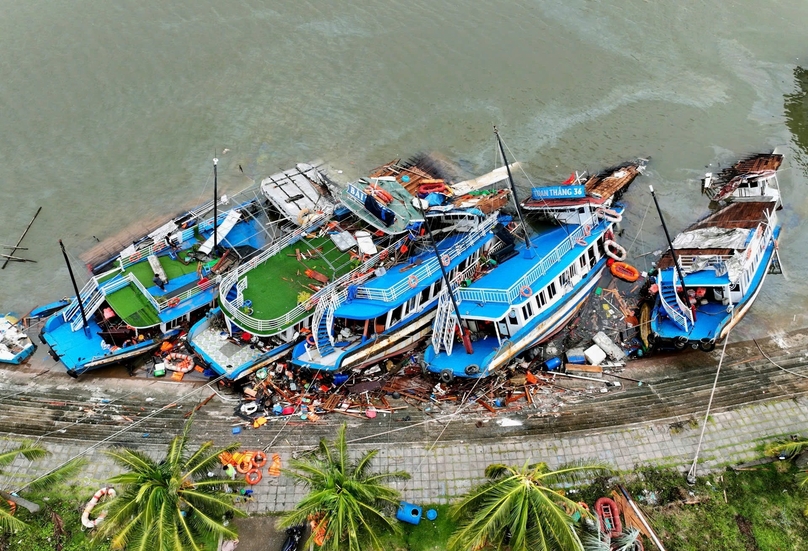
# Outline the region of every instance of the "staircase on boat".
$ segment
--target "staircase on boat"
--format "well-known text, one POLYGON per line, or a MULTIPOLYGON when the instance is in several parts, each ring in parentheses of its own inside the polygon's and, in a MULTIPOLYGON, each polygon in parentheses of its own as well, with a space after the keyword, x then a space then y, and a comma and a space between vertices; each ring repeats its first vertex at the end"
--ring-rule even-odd
POLYGON ((660 271, 658 280, 660 300, 666 313, 668 314, 672 322, 685 332, 690 332, 693 325, 693 314, 690 308, 686 306, 679 296, 676 290, 679 284, 676 269, 660 271))
MULTIPOLYGON (((241 215, 240 210, 234 209, 228 212, 224 220, 218 226, 215 233, 218 242, 221 242, 233 228, 240 219, 241 215)), ((198 251, 203 254, 210 254, 213 248, 214 235, 211 235, 200 247, 198 251)), ((218 220, 214 222, 215 224, 218 220)))
POLYGON ((312 327, 312 336, 321 357, 324 357, 334 352, 333 343, 333 338, 331 334, 331 328, 333 325, 334 311, 337 305, 337 298, 335 294, 331 293, 318 301, 313 318, 312 327))
POLYGON ((433 323, 433 330, 431 338, 434 350, 437 354, 443 347, 447 355, 451 355, 455 339, 454 334, 458 321, 448 292, 445 290, 440 294, 435 319, 433 323))

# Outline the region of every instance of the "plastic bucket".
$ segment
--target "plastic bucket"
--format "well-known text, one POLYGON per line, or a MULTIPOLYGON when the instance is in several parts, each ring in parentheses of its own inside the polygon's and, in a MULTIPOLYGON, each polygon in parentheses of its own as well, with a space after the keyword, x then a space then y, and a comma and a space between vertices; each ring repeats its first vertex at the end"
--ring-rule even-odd
POLYGON ((553 371, 557 369, 561 366, 561 361, 560 357, 552 357, 545 361, 544 365, 548 371, 553 371))

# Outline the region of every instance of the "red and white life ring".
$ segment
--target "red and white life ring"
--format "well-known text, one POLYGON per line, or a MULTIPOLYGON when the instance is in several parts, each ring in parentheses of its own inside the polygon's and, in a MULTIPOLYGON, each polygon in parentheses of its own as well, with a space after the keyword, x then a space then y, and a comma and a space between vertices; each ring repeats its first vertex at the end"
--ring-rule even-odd
POLYGON ((94 519, 90 519, 89 516, 93 509, 103 497, 115 498, 116 493, 113 487, 106 487, 98 490, 91 499, 85 506, 81 518, 82 525, 86 528, 90 529, 94 528, 106 518, 106 512, 102 512, 99 516, 94 519))
POLYGON ((605 254, 611 258, 617 261, 622 261, 626 259, 627 254, 624 248, 614 241, 610 240, 604 240, 604 246, 605 254))
POLYGON ((166 357, 165 367, 170 370, 182 373, 187 373, 191 371, 195 365, 192 357, 186 354, 173 352, 168 354, 166 357))
POLYGON ((441 263, 444 267, 448 267, 450 265, 451 261, 451 257, 447 254, 443 254, 441 257, 441 263))
POLYGON ((408 277, 408 284, 410 288, 414 288, 417 287, 419 280, 417 276, 418 275, 412 274, 408 277))

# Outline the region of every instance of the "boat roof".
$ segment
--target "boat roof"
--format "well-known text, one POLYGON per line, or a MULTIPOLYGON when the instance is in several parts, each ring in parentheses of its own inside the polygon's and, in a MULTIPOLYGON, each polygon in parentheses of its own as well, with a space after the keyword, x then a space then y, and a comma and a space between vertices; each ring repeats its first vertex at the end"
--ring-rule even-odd
MULTIPOLYGON (((700 231, 712 229, 735 230, 751 230, 768 221, 768 217, 776 210, 777 205, 776 201, 743 201, 729 204, 690 226, 675 238, 674 242, 684 235, 691 233, 698 235, 700 231)), ((686 256, 732 256, 736 250, 744 250, 749 241, 747 237, 742 247, 725 247, 715 246, 706 248, 696 247, 676 248, 676 254, 686 256)), ((662 256, 657 264, 659 269, 672 268, 674 264, 669 248, 662 256)))
POLYGON ((332 203, 323 196, 327 190, 325 174, 312 165, 305 163, 298 163, 296 167, 270 176, 262 180, 260 186, 263 193, 275 206, 284 217, 301 226, 305 222, 306 214, 325 208, 333 209, 332 203))
POLYGON ((776 152, 771 153, 761 153, 751 155, 739 161, 732 166, 721 171, 717 174, 715 180, 719 183, 725 183, 730 181, 735 177, 752 173, 772 171, 777 171, 783 162, 783 155, 776 152))
MULTIPOLYGON (((545 231, 531 236, 532 249, 536 253, 532 259, 525 256, 526 244, 522 241, 516 247, 517 255, 507 260, 466 287, 459 289, 458 296, 462 298, 467 288, 470 294, 477 289, 486 289, 507 290, 516 284, 529 272, 543 263, 546 257, 558 247, 564 240, 569 239, 570 226, 553 226, 545 231)), ((502 301, 493 296, 483 302, 464 299, 458 304, 462 315, 467 318, 496 321, 504 317, 513 306, 527 301, 529 297, 519 295, 516 301, 502 301)), ((571 250, 562 255, 558 261, 549 263, 548 269, 529 286, 534 293, 539 292, 562 272, 580 255, 582 248, 573 246, 571 250)), ((600 233, 593 230, 591 236, 583 237, 588 247, 600 233)))
MULTIPOLYGON (((645 160, 639 159, 608 168, 588 178, 584 184, 586 197, 580 198, 547 198, 537 199, 531 198, 522 202, 522 206, 528 210, 540 210, 589 204, 599 205, 618 198, 643 171, 645 166, 645 160)), ((571 185, 579 182, 578 177, 575 182, 570 182, 571 185)))
MULTIPOLYGON (((439 269, 428 276, 419 278, 415 287, 410 287, 408 291, 390 301, 374 300, 363 298, 356 298, 349 302, 345 302, 336 309, 335 315, 344 318, 362 320, 375 318, 384 314, 415 296, 442 277, 439 269)), ((405 262, 399 263, 387 268, 385 275, 377 275, 360 286, 369 289, 387 290, 394 287, 402 281, 406 281, 413 273, 412 268, 435 258, 435 252, 430 248, 420 253, 412 256, 405 262)), ((452 259, 449 265, 445 267, 447 274, 471 254, 480 249, 488 240, 484 238, 480 238, 470 246, 466 248, 462 254, 452 259)), ((450 235, 436 243, 439 252, 444 252, 467 236, 463 232, 450 235)))
POLYGON ((383 177, 379 178, 362 178, 356 182, 350 183, 339 192, 340 202, 361 219, 378 230, 387 234, 392 235, 403 233, 412 221, 423 221, 423 216, 412 203, 413 197, 397 181, 394 177, 383 177), (370 212, 365 205, 368 190, 371 185, 376 185, 392 196, 392 201, 384 207, 394 213, 395 217, 391 224, 387 225, 375 214, 370 212))

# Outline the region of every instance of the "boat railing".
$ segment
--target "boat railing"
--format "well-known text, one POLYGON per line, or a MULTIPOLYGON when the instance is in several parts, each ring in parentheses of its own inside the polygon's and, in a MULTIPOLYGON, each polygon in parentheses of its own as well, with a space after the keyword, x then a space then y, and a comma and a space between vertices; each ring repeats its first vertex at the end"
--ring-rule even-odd
POLYGON ((412 292, 412 281, 417 282, 426 279, 440 270, 439 261, 447 265, 453 260, 463 255, 466 250, 491 230, 498 220, 498 213, 493 213, 480 223, 473 231, 469 232, 460 240, 447 249, 441 252, 441 259, 433 257, 423 263, 418 267, 410 271, 408 276, 404 278, 388 289, 371 288, 363 286, 358 287, 356 298, 386 302, 394 302, 406 294, 412 292))
MULTIPOLYGON (((152 254, 156 254, 169 247, 165 240, 160 240, 143 246, 128 254, 121 252, 119 256, 121 269, 125 269, 132 265, 145 259, 152 254)), ((213 228, 213 216, 208 219, 181 230, 181 242, 185 242, 190 240, 194 237, 197 230, 205 230, 213 228)), ((228 209, 217 215, 217 226, 223 222, 232 209, 228 209)), ((199 212, 205 212, 205 210, 199 209, 199 212)), ((212 209, 212 200, 209 204, 212 209)))
POLYGON ((680 297, 678 292, 675 291, 679 285, 677 271, 677 269, 671 270, 672 278, 672 287, 674 291, 673 295, 675 298, 676 305, 672 305, 665 299, 665 295, 660 288, 659 297, 665 311, 675 322, 687 332, 690 332, 690 326, 693 322, 692 313, 689 306, 686 306, 680 297))
POLYGON ((161 297, 157 300, 149 293, 145 289, 135 278, 136 284, 158 310, 162 311, 175 306, 194 296, 219 284, 222 276, 216 276, 205 280, 202 280, 195 286, 183 292, 168 299, 161 297))
POLYGON ((679 261, 679 264, 683 271, 689 273, 692 268, 697 264, 717 268, 726 264, 726 262, 734 257, 731 255, 722 255, 716 254, 708 256, 692 255, 684 255, 678 254, 677 257, 679 261))
POLYGON ((531 286, 553 266, 560 261, 565 254, 577 246, 577 242, 586 237, 586 227, 591 231, 599 222, 597 215, 592 213, 584 223, 571 232, 553 249, 541 259, 538 263, 507 289, 486 288, 482 287, 473 288, 469 287, 457 289, 457 295, 459 299, 485 303, 495 302, 512 304, 516 302, 523 288, 531 286))
MULTIPOLYGON (((94 276, 90 278, 90 279, 79 292, 79 299, 86 304, 89 299, 98 291, 98 279, 94 276)), ((62 316, 65 322, 70 322, 79 312, 79 307, 77 297, 74 297, 71 301, 70 305, 62 312, 62 316)))
MULTIPOLYGON (((477 273, 478 267, 477 263, 475 262, 457 274, 450 282, 450 288, 443 288, 439 296, 437 310, 435 319, 433 323, 433 330, 431 339, 435 352, 439 353, 442 345, 447 355, 451 355, 455 338, 454 335, 455 328, 459 322, 453 307, 449 294, 465 281, 471 278, 477 273)), ((456 301, 458 305, 462 302, 458 297, 456 301)))

